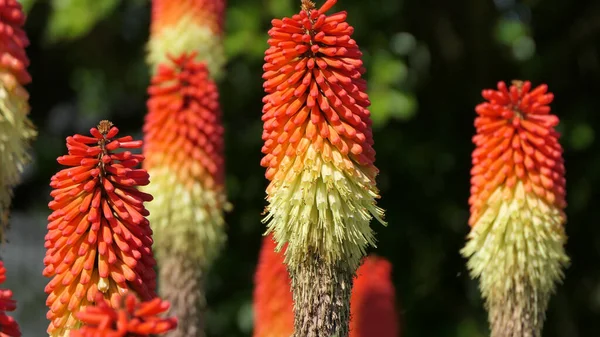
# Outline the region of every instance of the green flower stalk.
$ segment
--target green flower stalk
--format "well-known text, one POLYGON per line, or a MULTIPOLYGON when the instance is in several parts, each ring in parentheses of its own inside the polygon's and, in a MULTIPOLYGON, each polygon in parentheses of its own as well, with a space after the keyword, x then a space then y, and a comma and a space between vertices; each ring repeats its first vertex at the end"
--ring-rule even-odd
POLYGON ((374 233, 369 224, 373 217, 383 223, 383 210, 376 206, 375 199, 379 197, 375 182, 378 171, 374 165, 375 155, 368 107, 370 102, 366 93, 366 81, 360 77, 365 71, 357 44, 351 37, 353 29, 346 21, 346 12, 325 15, 337 0, 329 0, 318 10, 312 2, 303 0, 301 12, 289 18, 273 20, 268 42, 270 47, 266 52, 263 78, 266 95, 263 100, 264 144, 261 165, 267 168, 266 177, 270 182, 267 191, 267 232, 273 234, 280 250, 286 242, 285 262, 291 275, 295 315, 295 337, 349 336, 350 296, 353 278, 367 247, 374 244, 374 233))
POLYGON ((29 45, 29 41, 22 28, 26 19, 21 6, 16 0, 0 1, 0 242, 4 242, 4 230, 8 225, 8 219, 12 196, 12 190, 20 181, 20 177, 25 165, 29 162, 30 158, 27 152, 29 148, 29 142, 34 139, 37 134, 28 116, 30 109, 29 102, 29 94, 23 86, 31 82, 31 78, 26 69, 29 64, 29 60, 24 49, 29 45))

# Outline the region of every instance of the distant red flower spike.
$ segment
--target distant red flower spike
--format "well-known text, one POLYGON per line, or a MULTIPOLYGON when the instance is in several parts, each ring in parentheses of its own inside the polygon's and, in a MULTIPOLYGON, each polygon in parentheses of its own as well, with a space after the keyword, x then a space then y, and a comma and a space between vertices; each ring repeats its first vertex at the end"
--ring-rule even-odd
POLYGON ((478 278, 482 295, 486 301, 492 337, 521 336, 540 336, 542 330, 549 299, 557 284, 564 277, 563 270, 570 260, 563 249, 567 239, 564 227, 565 221, 565 167, 558 133, 555 129, 559 122, 558 116, 552 114, 549 105, 555 97, 544 83, 533 89, 529 81, 514 81, 509 88, 504 82, 499 82, 496 90, 483 90, 482 95, 486 102, 477 105, 475 124, 477 134, 473 138, 475 149, 472 154, 471 191, 469 202, 471 209, 469 224, 471 228, 467 243, 461 252, 468 259, 468 267, 473 278, 478 278))
POLYGON ((401 337, 400 331, 399 316, 396 306, 396 293, 391 279, 392 267, 391 263, 385 259, 381 257, 371 255, 363 259, 363 263, 359 268, 355 277, 352 291, 351 306, 350 337, 368 337, 372 336, 383 337, 401 337))
POLYGON ((0 243, 4 243, 4 229, 8 227, 9 212, 11 205, 13 188, 20 183, 22 173, 26 164, 30 161, 29 148, 29 143, 37 134, 28 116, 30 110, 29 101, 29 94, 23 86, 30 82, 31 78, 27 70, 29 63, 25 48, 29 45, 29 41, 23 29, 25 18, 20 2, 13 0, 1 0, 0 5, 0 156, 0 243))
POLYGON ((53 189, 51 196, 55 199, 48 204, 54 212, 48 217, 48 232, 45 238, 46 253, 44 275, 52 278, 45 290, 49 295, 46 303, 50 309, 47 316, 51 323, 47 332, 52 336, 62 336, 81 325, 74 315, 93 302, 98 291, 115 306, 117 294, 131 289, 145 301, 155 296, 156 276, 153 268, 155 264, 151 247, 153 243, 144 202, 153 200, 151 195, 138 191, 137 187, 149 184, 149 175, 144 169, 135 169, 144 159, 143 155, 117 150, 141 148, 143 141, 135 141, 129 136, 117 138, 118 129, 108 121, 101 121, 98 127, 90 130, 92 137, 79 135, 67 138, 68 155, 57 158, 60 164, 71 167, 60 171, 52 177, 50 185, 53 189))
POLYGON ((25 22, 25 14, 23 13, 21 4, 15 0, 2 0, 0 3, 0 72, 6 70, 15 76, 20 84, 24 85, 30 82, 31 78, 26 68, 29 66, 29 60, 24 49, 29 45, 29 40, 25 32, 22 28, 25 22))
POLYGON ((226 203, 224 179, 223 128, 216 84, 209 76, 205 64, 194 60, 195 53, 189 53, 172 59, 173 66, 161 65, 158 72, 153 78, 149 89, 148 112, 144 126, 145 140, 144 154, 147 158, 143 166, 152 174, 153 184, 148 186, 145 190, 157 197, 151 208, 152 227, 156 235, 156 254, 175 254, 188 256, 204 265, 209 264, 217 255, 225 239, 223 212, 226 203))
POLYGON ((179 24, 182 18, 192 17, 194 23, 204 25, 210 28, 213 32, 222 34, 224 26, 226 0, 179 0, 175 2, 171 0, 152 0, 152 10, 151 14, 152 18, 151 31, 152 34, 157 34, 164 29, 179 24))
POLYGON ((150 33, 150 39, 148 45, 148 61, 155 71, 158 65, 169 62, 168 55, 176 56, 193 51, 197 52, 196 59, 200 61, 206 62, 210 75, 215 78, 220 78, 225 60, 223 45, 223 36, 226 0, 153 0, 150 33))
MULTIPOLYGON (((5 289, 0 289, 0 337, 20 337, 21 333, 18 325, 16 321, 11 317, 6 315, 6 311, 14 311, 16 308, 16 301, 12 297, 12 291, 5 289)), ((6 270, 3 261, 0 261, 0 283, 4 283, 6 279, 6 270)))
POLYGON ((155 298, 145 302, 139 302, 135 295, 128 293, 123 296, 118 295, 115 301, 119 304, 115 307, 107 302, 99 292, 96 296, 96 305, 87 307, 84 311, 76 313, 77 318, 83 322, 84 326, 78 330, 72 331, 69 337, 147 337, 162 334, 176 328, 177 324, 177 318, 164 318, 158 316, 169 309, 169 304, 159 298, 155 298))
MULTIPOLYGON (((369 256, 363 259, 363 263, 359 268, 355 277, 351 300, 350 337, 400 337, 399 317, 395 302, 395 290, 391 280, 391 264, 384 258, 373 256, 369 256)), ((263 238, 255 279, 254 300, 254 328, 253 337, 290 337, 294 331, 294 321, 293 302, 290 284, 290 277, 284 262, 285 244, 280 253, 275 251, 276 245, 271 234, 263 238)))
POLYGON ((225 192, 225 177, 223 128, 217 86, 211 78, 205 63, 194 60, 197 53, 184 53, 176 57, 169 57, 169 62, 160 64, 148 89, 149 97, 147 104, 148 109, 143 130, 145 142, 144 153, 146 159, 143 166, 152 177, 152 183, 143 190, 156 197, 148 207, 155 241, 154 250, 159 266, 160 296, 171 303, 171 312, 181 320, 173 336, 196 336, 198 330, 204 329, 203 313, 205 304, 205 291, 202 277, 220 252, 226 239, 224 210, 228 205, 225 192))

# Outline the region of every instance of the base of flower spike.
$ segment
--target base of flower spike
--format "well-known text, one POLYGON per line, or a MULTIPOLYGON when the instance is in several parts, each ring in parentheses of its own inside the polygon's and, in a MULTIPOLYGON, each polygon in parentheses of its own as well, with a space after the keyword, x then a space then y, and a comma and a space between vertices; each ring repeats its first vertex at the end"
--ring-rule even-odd
POLYGON ((354 274, 354 270, 349 269, 345 263, 339 263, 332 265, 319 258, 314 252, 307 252, 304 260, 298 265, 289 269, 292 280, 292 289, 294 301, 294 337, 318 337, 327 336, 348 337, 349 333, 350 305, 350 300, 354 274))
POLYGON ((301 263, 307 250, 313 249, 328 262, 345 261, 351 270, 356 270, 367 246, 374 245, 374 235, 369 223, 374 216, 382 224, 383 210, 375 205, 375 199, 379 197, 373 182, 359 167, 349 163, 350 167, 343 167, 342 155, 334 151, 331 156, 322 155, 315 146, 310 145, 303 156, 296 157, 294 163, 286 156, 280 164, 278 174, 273 180, 267 191, 269 204, 267 208, 268 216, 262 221, 267 223, 268 232, 273 232, 279 248, 287 241, 286 262, 290 267, 301 263))
POLYGON ((226 240, 225 225, 223 214, 223 208, 226 203, 226 198, 223 192, 203 188, 200 181, 189 181, 185 184, 178 180, 173 168, 168 166, 147 169, 152 179, 152 183, 144 188, 145 192, 155 196, 149 207, 150 213, 149 217, 154 234, 154 251, 157 259, 168 258, 173 255, 186 256, 204 267, 208 266, 215 259, 226 240))
POLYGON ((169 56, 174 56, 193 51, 197 52, 195 59, 206 63, 211 76, 218 79, 222 74, 225 61, 225 55, 222 38, 219 34, 214 32, 210 27, 201 25, 196 17, 189 15, 184 15, 174 25, 162 28, 159 34, 152 36, 147 45, 148 52, 147 61, 155 71, 159 64, 170 64, 169 56))
POLYGON ((205 336, 205 325, 204 321, 206 305, 205 295, 204 270, 195 260, 185 256, 180 256, 173 255, 161 259, 159 273, 159 290, 162 298, 170 303, 170 308, 169 315, 179 318, 177 328, 165 334, 164 337, 201 337, 205 336))
POLYGON ((493 191, 484 206, 468 237, 468 242, 461 252, 464 256, 469 258, 468 264, 472 277, 480 279, 480 287, 488 309, 490 324, 492 328, 492 337, 540 336, 550 295, 554 292, 555 286, 563 277, 563 268, 570 262, 563 249, 567 238, 564 229, 564 213, 558 208, 549 204, 534 193, 526 191, 525 185, 520 181, 512 188, 502 185, 493 191))
POLYGON ((30 159, 28 152, 29 146, 29 142, 36 137, 37 133, 28 117, 30 108, 28 102, 29 96, 27 92, 17 81, 16 77, 0 69, 0 163, 2 163, 2 167, 0 171, 0 242, 3 242, 3 230, 8 224, 8 218, 12 195, 11 192, 12 188, 19 183, 21 174, 25 166, 30 159))

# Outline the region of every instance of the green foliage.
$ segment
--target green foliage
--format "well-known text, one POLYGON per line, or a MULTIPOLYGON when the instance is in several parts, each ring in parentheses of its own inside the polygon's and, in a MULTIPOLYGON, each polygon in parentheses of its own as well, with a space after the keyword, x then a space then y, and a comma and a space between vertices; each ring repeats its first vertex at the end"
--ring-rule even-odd
POLYGON ((103 19, 112 12, 119 3, 119 0, 51 0, 52 11, 49 18, 48 28, 46 32, 49 42, 56 42, 62 40, 71 40, 76 39, 86 34, 95 26, 97 22, 103 19))

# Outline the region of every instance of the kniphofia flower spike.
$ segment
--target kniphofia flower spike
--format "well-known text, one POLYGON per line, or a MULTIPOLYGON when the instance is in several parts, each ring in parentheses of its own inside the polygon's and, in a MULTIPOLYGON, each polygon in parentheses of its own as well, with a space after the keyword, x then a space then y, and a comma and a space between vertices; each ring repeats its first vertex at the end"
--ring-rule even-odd
POLYGON ((206 62, 211 77, 217 78, 221 76, 225 60, 223 45, 223 35, 226 0, 152 0, 152 17, 150 31, 151 36, 148 45, 148 54, 147 61, 156 72, 159 65, 165 63, 169 63, 168 55, 178 56, 195 51, 197 60, 206 62))
POLYGON ((52 336, 68 336, 70 330, 79 328, 81 323, 75 314, 93 303, 99 292, 115 307, 119 306, 118 295, 130 290, 135 292, 143 301, 155 297, 156 277, 153 268, 155 264, 151 248, 152 243, 151 232, 147 218, 148 212, 142 203, 153 200, 151 195, 138 191, 137 187, 149 184, 149 176, 145 170, 136 168, 144 159, 142 155, 132 153, 128 149, 140 149, 143 141, 135 141, 129 136, 116 138, 119 130, 108 121, 101 121, 97 127, 90 130, 91 136, 75 135, 66 139, 69 154, 58 158, 59 163, 69 167, 52 176, 50 187, 54 188, 50 195, 55 199, 48 204, 54 212, 49 216, 48 233, 45 239, 46 252, 44 275, 52 278, 45 290, 49 295, 46 303, 50 309, 47 316, 51 323, 47 332, 52 336))
POLYGON ((466 246, 462 251, 463 255, 469 258, 468 264, 472 277, 479 277, 482 294, 486 300, 493 337, 540 336, 549 299, 557 282, 563 278, 563 269, 569 260, 563 248, 567 238, 564 227, 566 217, 563 211, 566 206, 565 197, 565 171, 558 131, 554 129, 559 123, 559 118, 551 113, 549 105, 554 97, 544 84, 533 89, 530 82, 513 81, 510 87, 499 81, 497 90, 484 90, 482 96, 488 101, 478 105, 475 110, 479 116, 474 120, 477 133, 472 139, 476 147, 472 155, 473 167, 471 171, 471 215, 469 222, 471 229, 466 246))
POLYGON ((346 21, 346 13, 324 14, 335 5, 336 0, 327 0, 319 10, 311 1, 303 0, 301 12, 289 18, 272 20, 265 60, 263 78, 266 95, 263 99, 263 158, 260 164, 267 168, 265 177, 271 181, 267 189, 267 232, 273 232, 279 249, 287 242, 286 261, 291 274, 296 313, 296 336, 347 335, 352 278, 368 245, 374 245, 374 236, 369 224, 373 216, 382 222, 383 211, 374 204, 379 195, 375 183, 376 170, 370 115, 367 108, 370 104, 366 91, 366 81, 361 77, 365 70, 357 44, 351 37, 353 29, 346 21), (326 313, 319 318, 313 317, 317 312, 326 313), (332 297, 331 301, 319 300, 332 297))
POLYGON ((262 165, 267 168, 266 176, 270 181, 267 191, 269 204, 266 221, 280 247, 288 241, 286 259, 290 265, 298 264, 308 250, 316 251, 329 261, 346 260, 353 267, 357 267, 367 245, 373 244, 373 232, 368 223, 374 215, 380 222, 383 211, 374 204, 378 192, 375 186, 375 177, 378 171, 374 165, 375 154, 368 108, 370 102, 366 93, 366 81, 360 77, 365 71, 361 59, 361 53, 351 35, 354 29, 345 22, 346 12, 324 15, 337 1, 329 0, 319 9, 314 9, 314 4, 304 0, 303 10, 293 17, 272 21, 273 27, 270 31, 269 48, 265 54, 264 74, 266 95, 263 100, 264 141, 262 165))
POLYGON ((99 292, 96 296, 96 302, 95 306, 91 306, 76 314, 77 318, 85 324, 78 330, 72 332, 70 337, 146 337, 155 336, 169 331, 173 329, 177 326, 177 319, 173 317, 169 318, 163 318, 159 316, 168 310, 169 304, 159 298, 155 298, 145 302, 141 302, 131 293, 127 293, 123 295, 119 295, 116 299, 118 306, 115 307, 105 301, 104 297, 99 292))
MULTIPOLYGON (((14 311, 16 308, 16 301, 12 297, 12 291, 7 289, 0 289, 0 337, 20 337, 21 334, 18 323, 11 317, 6 314, 7 311, 14 311)), ((3 261, 0 261, 0 284, 4 283, 6 279, 6 270, 3 261)))
POLYGON ((172 336, 195 336, 203 329, 204 285, 203 277, 226 241, 224 210, 227 206, 224 181, 223 130, 217 86, 210 77, 205 63, 195 61, 196 53, 185 53, 180 56, 169 58, 170 62, 160 65, 149 89, 148 112, 144 126, 145 142, 144 154, 146 158, 144 165, 153 178, 153 183, 144 190, 156 198, 150 205, 152 227, 156 235, 154 249, 159 265, 160 295, 171 303, 171 312, 179 318, 179 326, 172 336))
POLYGON ((0 0, 0 161, 1 165, 0 172, 0 242, 4 241, 3 232, 8 223, 9 212, 12 195, 12 188, 18 184, 24 167, 29 160, 28 150, 30 141, 37 135, 28 117, 30 109, 28 101, 29 95, 23 86, 30 82, 31 78, 26 68, 29 64, 29 60, 24 49, 29 45, 29 41, 22 27, 25 22, 25 16, 20 3, 15 0, 0 0))

